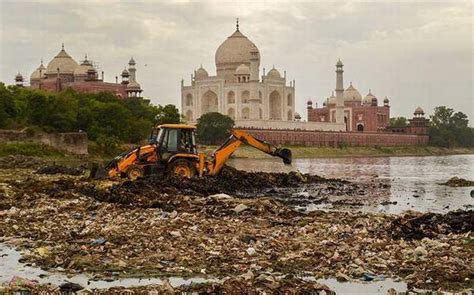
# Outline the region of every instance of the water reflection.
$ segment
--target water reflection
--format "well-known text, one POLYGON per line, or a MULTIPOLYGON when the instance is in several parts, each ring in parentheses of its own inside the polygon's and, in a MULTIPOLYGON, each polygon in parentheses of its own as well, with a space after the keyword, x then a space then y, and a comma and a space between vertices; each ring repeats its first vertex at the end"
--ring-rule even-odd
POLYGON ((279 159, 233 159, 230 163, 238 169, 250 171, 279 172, 288 172, 294 170, 298 170, 304 173, 316 174, 332 178, 342 178, 354 181, 369 181, 373 179, 382 179, 389 180, 391 184, 389 200, 390 204, 386 205, 374 204, 360 208, 367 211, 374 211, 394 213, 399 213, 406 210, 413 210, 425 212, 444 212, 452 210, 470 208, 474 203, 470 193, 473 187, 455 188, 439 185, 439 183, 445 182, 451 177, 456 176, 467 179, 474 179, 474 155, 453 155, 451 156, 407 157, 369 157, 335 158, 295 159, 293 166, 284 166, 279 159))

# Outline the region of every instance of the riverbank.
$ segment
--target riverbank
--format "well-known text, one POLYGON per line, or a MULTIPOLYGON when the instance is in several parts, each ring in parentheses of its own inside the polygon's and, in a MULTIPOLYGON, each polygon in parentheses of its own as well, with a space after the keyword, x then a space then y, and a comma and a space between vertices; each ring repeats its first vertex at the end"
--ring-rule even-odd
MULTIPOLYGON (((415 288, 456 291, 472 288, 472 276, 468 259, 472 246, 472 211, 460 211, 441 214, 411 212, 403 215, 349 211, 322 211, 302 212, 290 204, 266 196, 256 197, 268 180, 281 183, 266 193, 283 192, 288 188, 306 190, 310 184, 322 189, 321 193, 339 195, 346 199, 356 183, 339 180, 331 180, 299 174, 257 174, 234 171, 240 176, 221 179, 204 178, 186 181, 173 179, 151 178, 133 182, 90 181, 83 177, 63 174, 48 175, 35 173, 32 169, 9 168, 0 170, 0 242, 22 251, 22 262, 37 266, 48 272, 46 277, 58 272, 70 274, 87 274, 92 278, 110 281, 133 277, 148 278, 178 276, 186 278, 205 276, 219 279, 244 280, 241 286, 259 288, 259 284, 269 285, 277 289, 285 284, 277 278, 309 277, 313 279, 334 278, 340 281, 362 281, 366 282, 391 278, 405 282, 409 290, 415 288), (235 193, 208 195, 224 190, 216 185, 222 182, 229 186, 231 181, 235 182, 235 193)), ((297 289, 307 287, 309 281, 291 280, 291 285, 297 289)), ((309 286, 311 291, 320 286, 309 286)))
MULTIPOLYGON (((339 148, 317 147, 295 146, 285 146, 291 149, 294 159, 301 158, 320 158, 343 157, 372 157, 395 156, 436 156, 451 155, 474 154, 474 148, 455 148, 451 149, 431 146, 411 146, 389 147, 343 147, 339 148)), ((0 144, 0 157, 4 157, 12 155, 21 155, 41 158, 69 160, 80 159, 88 159, 98 161, 111 158, 115 155, 106 155, 94 144, 90 145, 88 157, 79 156, 64 152, 42 144, 22 142, 14 142, 0 144)), ((244 158, 259 159, 272 157, 252 147, 243 144, 233 155, 237 158, 244 158)), ((199 150, 208 154, 215 150, 220 146, 203 146, 198 147, 199 150)), ((132 144, 124 144, 117 150, 116 154, 129 148, 132 144)))
MULTIPOLYGON (((339 148, 317 147, 293 146, 287 146, 292 152, 293 158, 319 158, 342 157, 371 157, 394 156, 440 156, 447 155, 470 154, 474 154, 474 148, 459 148, 449 149, 440 147, 426 146, 411 146, 389 147, 345 147, 339 148)), ((242 147, 235 152, 235 157, 240 158, 253 158, 257 159, 262 158, 268 158, 269 156, 254 148, 249 146, 240 146, 242 147)), ((207 146, 204 149, 208 152, 214 150, 218 147, 212 146, 207 146)))

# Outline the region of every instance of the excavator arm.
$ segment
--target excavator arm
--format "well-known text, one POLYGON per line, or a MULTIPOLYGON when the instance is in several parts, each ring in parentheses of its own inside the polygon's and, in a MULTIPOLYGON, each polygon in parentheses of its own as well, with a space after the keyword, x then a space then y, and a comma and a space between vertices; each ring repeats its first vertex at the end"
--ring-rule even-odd
POLYGON ((269 143, 263 141, 256 138, 250 134, 244 131, 240 130, 232 130, 231 135, 227 141, 214 152, 214 157, 213 161, 207 163, 207 170, 209 175, 217 175, 220 171, 226 162, 231 156, 240 146, 243 142, 244 143, 251 146, 261 151, 270 155, 282 158, 285 164, 291 164, 292 159, 291 150, 284 148, 278 148, 269 143))

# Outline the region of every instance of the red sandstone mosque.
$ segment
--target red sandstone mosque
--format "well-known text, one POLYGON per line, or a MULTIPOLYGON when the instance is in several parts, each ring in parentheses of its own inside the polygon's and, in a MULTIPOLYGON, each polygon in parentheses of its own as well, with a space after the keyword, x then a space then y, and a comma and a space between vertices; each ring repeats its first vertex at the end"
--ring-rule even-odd
POLYGON ((336 65, 336 97, 334 93, 324 101, 322 107, 318 108, 317 103, 313 109, 313 102, 310 100, 307 101, 307 113, 308 121, 319 122, 336 122, 337 118, 337 111, 339 107, 343 111, 344 121, 346 131, 370 132, 379 132, 386 131, 390 121, 390 109, 389 100, 386 96, 383 101, 383 105, 379 105, 379 99, 369 90, 368 94, 363 98, 359 91, 355 88, 351 82, 348 88, 344 90, 343 85, 343 63, 339 60, 336 65), (339 97, 341 98, 339 103, 339 97))
MULTIPOLYGON (((30 75, 30 88, 39 89, 58 92, 68 88, 81 92, 95 93, 102 92, 111 92, 122 98, 141 98, 141 94, 142 90, 140 85, 136 80, 136 74, 135 61, 132 56, 128 64, 128 70, 126 67, 121 74, 121 83, 118 82, 118 76, 115 77, 115 83, 107 82, 104 81, 104 73, 102 70, 100 79, 97 70, 92 61, 88 59, 87 54, 80 64, 77 62, 64 50, 64 43, 60 51, 45 67, 42 61, 39 67, 30 75)), ((20 86, 24 86, 24 81, 23 77, 20 73, 15 76, 16 85, 20 86)))

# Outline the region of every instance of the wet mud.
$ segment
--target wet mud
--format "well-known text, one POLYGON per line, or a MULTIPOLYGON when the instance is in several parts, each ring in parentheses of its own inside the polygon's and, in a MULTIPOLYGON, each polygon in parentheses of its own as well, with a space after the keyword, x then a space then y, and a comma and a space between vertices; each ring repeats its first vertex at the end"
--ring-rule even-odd
POLYGON ((468 180, 461 178, 455 177, 453 177, 446 182, 441 184, 444 185, 452 187, 469 187, 474 186, 474 181, 468 180))
POLYGON ((395 238, 410 239, 422 239, 426 237, 431 238, 435 237, 440 234, 459 233, 466 233, 474 231, 474 210, 463 211, 459 210, 443 214, 430 213, 420 214, 412 213, 399 217, 392 222, 392 233, 395 238))
POLYGON ((472 287, 474 276, 468 257, 472 252, 472 235, 467 224, 472 218, 472 211, 429 217, 415 214, 402 217, 388 214, 347 211, 323 211, 303 212, 296 209, 301 199, 305 202, 329 202, 354 203, 384 195, 389 187, 385 182, 356 183, 299 174, 247 173, 227 167, 221 177, 185 180, 178 178, 157 176, 136 181, 91 181, 85 177, 61 174, 34 174, 31 169, 13 169, 0 173, 0 241, 24 251, 22 261, 52 271, 64 271, 71 274, 88 273, 97 278, 112 279, 124 276, 142 277, 211 275, 218 278, 230 277, 237 280, 228 283, 204 286, 217 292, 241 288, 275 286, 293 288, 317 288, 305 282, 291 278, 288 282, 274 279, 278 277, 289 278, 308 274, 316 278, 331 277, 341 280, 372 280, 379 277, 394 277, 406 281, 410 288, 458 290, 472 287), (410 227, 421 232, 410 236, 410 227))

